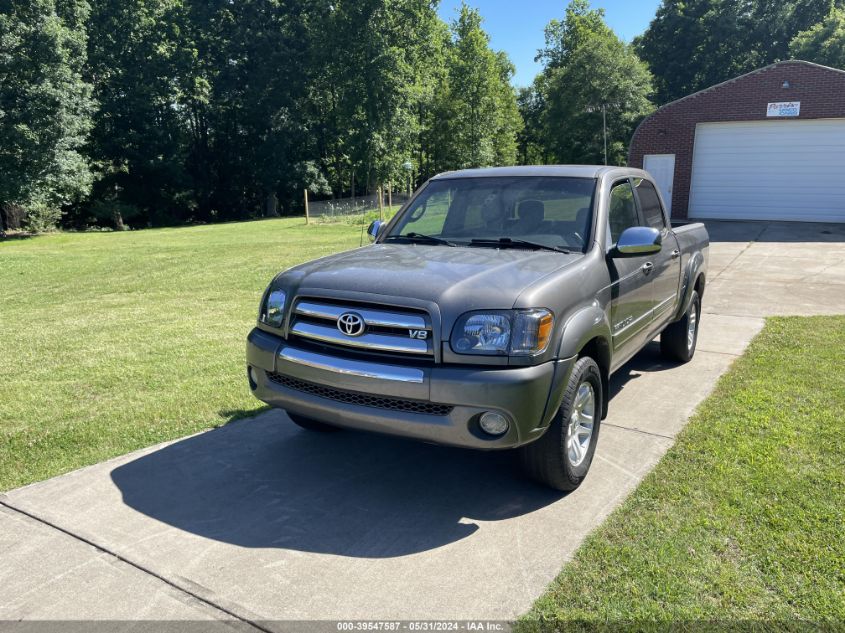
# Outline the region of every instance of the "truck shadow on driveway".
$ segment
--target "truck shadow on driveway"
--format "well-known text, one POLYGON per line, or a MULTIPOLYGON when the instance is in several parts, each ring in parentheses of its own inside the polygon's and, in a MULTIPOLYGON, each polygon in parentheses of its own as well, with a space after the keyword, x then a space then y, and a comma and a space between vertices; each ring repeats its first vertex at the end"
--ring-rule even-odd
MULTIPOLYGON (((180 440, 114 469, 110 475, 127 506, 162 523, 209 539, 249 548, 279 548, 352 557, 387 558, 423 552, 465 539, 480 529, 475 521, 492 522, 523 516, 560 500, 564 495, 522 479, 510 452, 482 452, 436 446, 360 432, 316 433, 300 430, 280 411, 270 410, 250 419, 236 420, 221 428, 180 440)), ((677 366, 662 360, 654 342, 613 375, 610 387, 611 398, 644 372, 661 371, 677 366)))
POLYGON ((129 507, 160 522, 203 537, 248 548, 280 548, 353 557, 397 557, 431 550, 466 538, 479 529, 475 521, 491 522, 521 516, 559 500, 563 494, 535 485, 514 473, 511 454, 494 452, 487 453, 435 446, 359 432, 320 434, 300 430, 280 411, 270 411, 252 419, 233 422, 219 429, 180 440, 112 470, 111 477, 129 507))
POLYGON ((681 365, 679 362, 668 360, 661 354, 659 340, 654 340, 646 345, 643 349, 615 372, 610 379, 609 389, 610 407, 613 408, 613 400, 630 382, 640 378, 645 374, 671 370, 681 365))

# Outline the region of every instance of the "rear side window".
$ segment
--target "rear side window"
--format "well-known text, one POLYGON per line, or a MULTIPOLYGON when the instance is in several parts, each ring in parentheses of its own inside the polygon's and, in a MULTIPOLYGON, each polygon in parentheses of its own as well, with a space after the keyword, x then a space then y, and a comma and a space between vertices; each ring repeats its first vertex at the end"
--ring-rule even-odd
POLYGON ((615 184, 611 190, 609 210, 609 236, 610 246, 614 245, 623 231, 627 228, 640 225, 632 188, 628 180, 615 184))
POLYGON ((665 222, 659 198, 655 188, 652 183, 644 179, 636 179, 635 184, 640 203, 643 216, 646 226, 660 230, 665 229, 665 222))

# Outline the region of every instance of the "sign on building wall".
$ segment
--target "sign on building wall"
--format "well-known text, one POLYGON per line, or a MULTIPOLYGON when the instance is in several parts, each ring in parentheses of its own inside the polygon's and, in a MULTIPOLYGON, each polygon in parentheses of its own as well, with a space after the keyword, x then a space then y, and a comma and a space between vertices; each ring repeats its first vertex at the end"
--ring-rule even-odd
POLYGON ((795 117, 799 116, 800 110, 800 104, 799 100, 794 102, 776 102, 768 103, 767 113, 767 117, 795 117))

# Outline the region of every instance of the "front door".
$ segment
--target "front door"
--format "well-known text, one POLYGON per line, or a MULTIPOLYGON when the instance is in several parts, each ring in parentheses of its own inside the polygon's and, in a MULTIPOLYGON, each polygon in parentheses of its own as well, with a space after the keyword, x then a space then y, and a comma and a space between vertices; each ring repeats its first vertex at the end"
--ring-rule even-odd
POLYGON ((651 321, 653 302, 650 273, 652 267, 647 265, 651 259, 649 255, 616 257, 613 249, 621 233, 629 227, 642 225, 631 184, 628 179, 615 183, 611 190, 608 214, 608 266, 611 277, 611 329, 615 356, 621 360, 628 356, 628 351, 635 351, 642 346, 651 321))
POLYGON ((654 179, 659 189, 666 207, 667 214, 671 217, 671 210, 675 160, 675 154, 660 154, 658 155, 645 155, 643 165, 644 170, 650 173, 654 179))

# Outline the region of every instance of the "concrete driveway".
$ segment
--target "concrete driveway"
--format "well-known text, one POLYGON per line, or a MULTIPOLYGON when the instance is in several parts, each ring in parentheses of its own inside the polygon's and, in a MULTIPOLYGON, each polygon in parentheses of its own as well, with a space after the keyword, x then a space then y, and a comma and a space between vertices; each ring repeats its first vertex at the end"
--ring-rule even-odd
POLYGON ((679 367, 661 360, 653 343, 613 378, 611 404, 591 474, 581 489, 565 497, 514 477, 508 455, 475 453, 350 432, 324 436, 301 431, 276 411, 211 431, 148 449, 0 495, 0 619, 238 619, 248 624, 272 620, 378 618, 511 619, 527 610, 591 531, 621 502, 668 449, 690 415, 771 314, 845 313, 845 226, 762 223, 709 223, 713 244, 698 351, 693 362, 679 367))

